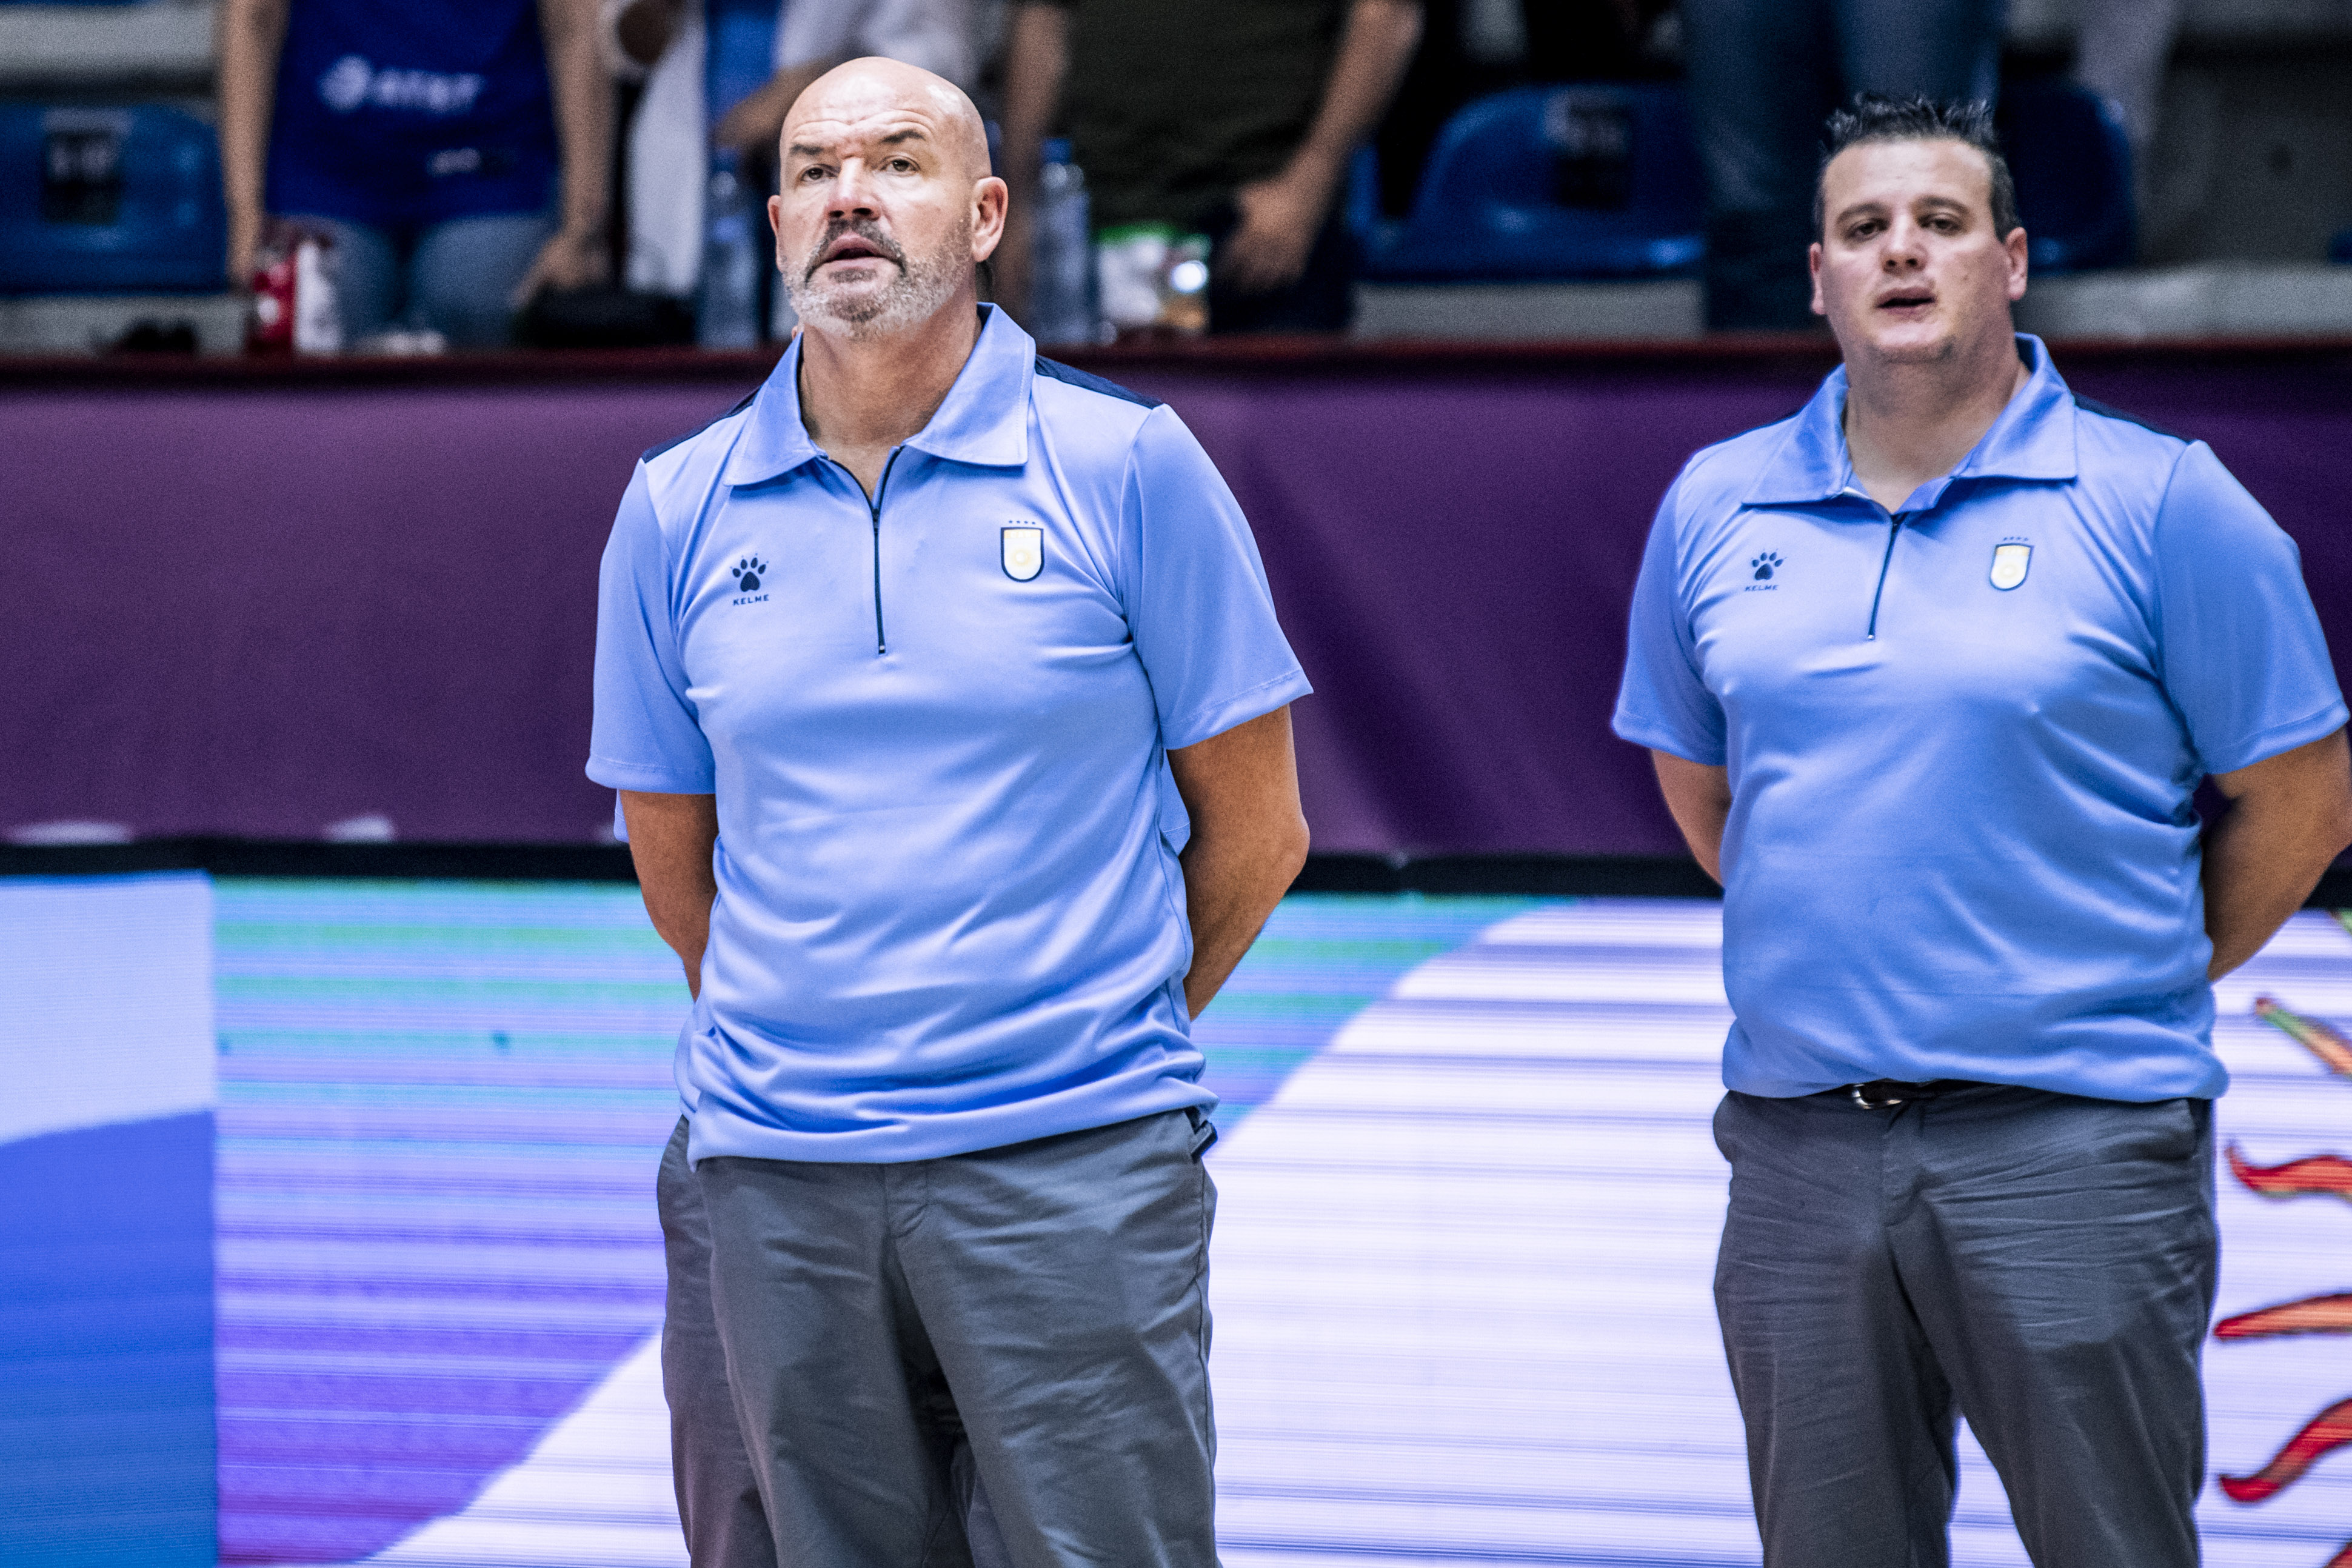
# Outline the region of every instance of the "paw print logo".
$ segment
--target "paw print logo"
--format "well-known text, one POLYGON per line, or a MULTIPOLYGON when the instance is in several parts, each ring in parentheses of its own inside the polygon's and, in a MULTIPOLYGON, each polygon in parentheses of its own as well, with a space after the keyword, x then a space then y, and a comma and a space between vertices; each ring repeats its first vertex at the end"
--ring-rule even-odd
POLYGON ((1755 558, 1750 562, 1755 581, 1769 581, 1774 578, 1776 570, 1782 563, 1782 559, 1775 552, 1767 550, 1755 558))
POLYGON ((749 593, 759 590, 763 575, 769 569, 757 556, 742 558, 730 570, 737 581, 738 590, 749 593))

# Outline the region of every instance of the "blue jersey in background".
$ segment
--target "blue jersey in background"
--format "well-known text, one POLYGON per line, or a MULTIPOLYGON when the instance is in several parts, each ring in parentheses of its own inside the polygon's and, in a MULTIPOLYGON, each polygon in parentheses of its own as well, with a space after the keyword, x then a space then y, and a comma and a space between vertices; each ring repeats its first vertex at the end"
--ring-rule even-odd
POLYGON ((543 210, 553 197, 558 156, 550 82, 536 0, 294 0, 279 63, 268 157, 268 207, 276 214, 308 214, 381 225, 543 210))

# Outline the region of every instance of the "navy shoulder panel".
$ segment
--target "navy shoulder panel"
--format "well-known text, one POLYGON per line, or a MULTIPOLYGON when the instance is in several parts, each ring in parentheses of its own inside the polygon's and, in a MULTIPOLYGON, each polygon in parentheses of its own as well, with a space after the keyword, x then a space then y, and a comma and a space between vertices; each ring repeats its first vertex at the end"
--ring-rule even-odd
POLYGON ((2073 400, 2079 410, 2135 425, 2168 438, 2188 443, 2195 439, 2158 425, 2128 413, 2097 402, 2075 392, 2073 400))
POLYGON ((667 451, 692 439, 722 420, 742 412, 751 406, 758 394, 756 387, 753 392, 745 395, 737 404, 699 427, 647 449, 641 454, 640 462, 649 462, 667 451))
POLYGON ((1742 430, 1714 443, 1708 444, 1710 447, 1728 444, 1744 437, 1759 434, 1790 423, 1801 416, 1811 402, 1809 397, 1806 402, 1798 405, 1784 414, 1742 430))
POLYGON ((1040 356, 1034 361, 1035 373, 1083 389, 1148 408, 1161 406, 1161 402, 1140 394, 1108 380, 1040 356))
POLYGON ((1696 465, 1700 459, 1790 424, 1803 414, 1810 402, 1810 398, 1807 402, 1780 416, 1710 443, 1695 452, 1685 463, 1685 468, 1696 465))

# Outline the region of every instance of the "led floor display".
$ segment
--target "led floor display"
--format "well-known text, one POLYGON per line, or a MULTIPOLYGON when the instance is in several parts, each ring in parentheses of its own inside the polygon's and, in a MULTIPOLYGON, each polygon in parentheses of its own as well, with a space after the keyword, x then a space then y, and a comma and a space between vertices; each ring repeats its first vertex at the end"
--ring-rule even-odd
MULTIPOLYGON (((1213 1281, 1223 1554, 1233 1568, 1349 1568, 1360 1563, 1753 1564, 1744 1463, 1708 1294, 1725 1172, 1706 1134, 1726 1012, 1717 970, 1718 911, 1707 904, 1294 898, 1201 1029, 1226 1134, 1209 1158, 1223 1192, 1213 1281)), ((629 888, 222 882, 216 890, 220 1063, 218 1312, 222 1557, 232 1563, 680 1564, 654 1343, 662 1294, 650 1182, 674 1115, 667 1057, 683 991, 629 888)), ((2225 1255, 2219 1336, 2208 1348, 2214 1471, 2201 1511, 2216 1568, 2323 1568, 2352 1535, 2352 934, 2308 914, 2221 990, 2219 1042, 2238 1080, 2221 1111, 2225 1255)), ((1966 1441, 1956 1562, 2023 1563, 1997 1480, 1966 1441)))
POLYGON ((205 1568, 213 1562, 215 1508, 213 915, 211 889, 200 875, 0 879, 0 1563, 58 1568, 205 1568))

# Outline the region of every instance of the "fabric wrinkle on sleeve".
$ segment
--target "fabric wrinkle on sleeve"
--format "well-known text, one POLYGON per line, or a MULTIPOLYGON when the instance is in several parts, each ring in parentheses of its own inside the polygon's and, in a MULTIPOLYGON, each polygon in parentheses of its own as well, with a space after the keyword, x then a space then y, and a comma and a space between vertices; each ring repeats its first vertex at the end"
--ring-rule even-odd
POLYGON ((1706 766, 1723 766, 1727 760, 1725 716, 1719 702, 1705 685, 1689 622, 1682 602, 1676 517, 1683 479, 1679 476, 1660 504, 1646 543, 1629 615, 1626 664, 1612 723, 1612 730, 1622 739, 1706 766))
POLYGON ((594 705, 588 775, 594 781, 616 789, 665 793, 710 793, 714 788, 714 759, 688 694, 689 685, 677 642, 668 555, 643 464, 639 465, 620 506, 601 565, 594 667, 594 705))
POLYGON ((2294 541, 2200 441, 2182 452, 2160 503, 2156 526, 2158 667, 2167 695, 2184 719, 2200 767, 2209 773, 2229 773, 2322 737, 2346 723, 2346 708, 2294 541))
POLYGON ((1146 416, 1130 447, 1123 491, 1118 584, 1136 652, 1150 682, 1164 747, 1179 750, 1283 706, 1312 690, 1278 623, 1262 561, 1248 523, 1219 472, 1173 411, 1161 405, 1146 416))

